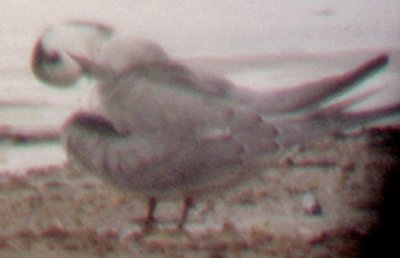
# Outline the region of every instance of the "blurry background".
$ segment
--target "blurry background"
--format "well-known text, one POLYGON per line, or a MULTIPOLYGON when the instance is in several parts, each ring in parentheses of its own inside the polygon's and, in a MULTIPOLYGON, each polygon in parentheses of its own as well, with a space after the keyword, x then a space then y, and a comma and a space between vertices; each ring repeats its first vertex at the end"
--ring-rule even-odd
MULTIPOLYGON (((57 129, 72 111, 78 109, 87 97, 86 85, 92 82, 83 80, 77 88, 70 90, 58 90, 44 86, 33 77, 30 71, 30 60, 31 50, 36 40, 48 25, 69 20, 88 20, 109 24, 120 33, 153 40, 159 43, 173 56, 192 62, 201 67, 217 67, 221 73, 238 84, 268 90, 293 85, 346 71, 381 52, 389 52, 391 60, 389 67, 366 83, 364 90, 374 88, 379 89, 379 95, 368 102, 369 107, 399 100, 400 62, 400 2, 396 0, 305 0, 301 1, 281 0, 218 0, 189 1, 177 0, 166 1, 156 0, 141 1, 127 0, 106 1, 102 0, 39 1, 9 0, 2 2, 0 21, 0 132, 17 129, 28 131, 42 128, 57 129)), ((59 164, 66 159, 59 143, 16 145, 0 138, 0 172, 23 173, 27 168, 59 164)))

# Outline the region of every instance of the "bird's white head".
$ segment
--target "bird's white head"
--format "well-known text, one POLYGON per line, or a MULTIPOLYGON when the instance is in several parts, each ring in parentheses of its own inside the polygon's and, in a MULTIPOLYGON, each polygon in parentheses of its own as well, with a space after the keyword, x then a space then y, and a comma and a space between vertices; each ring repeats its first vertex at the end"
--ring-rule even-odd
POLYGON ((36 77, 45 82, 51 85, 64 87, 72 85, 78 81, 81 76, 85 73, 85 68, 75 57, 79 57, 83 59, 91 60, 96 54, 104 43, 108 41, 113 36, 113 30, 107 26, 97 23, 78 21, 73 21, 49 27, 37 41, 33 50, 32 57, 32 70, 36 77))

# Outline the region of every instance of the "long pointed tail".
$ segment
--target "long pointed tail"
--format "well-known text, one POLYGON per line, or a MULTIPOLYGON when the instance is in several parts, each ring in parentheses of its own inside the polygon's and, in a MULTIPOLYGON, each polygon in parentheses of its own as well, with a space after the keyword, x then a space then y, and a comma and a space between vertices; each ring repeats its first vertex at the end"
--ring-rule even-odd
POLYGON ((398 116, 400 116, 400 103, 372 110, 354 111, 347 111, 339 105, 332 107, 328 107, 304 116, 279 119, 275 120, 274 124, 279 134, 279 141, 281 146, 290 146, 294 144, 302 143, 332 134, 337 133, 343 133, 349 130, 356 130, 375 122, 387 118, 398 116))
POLYGON ((370 123, 386 118, 393 116, 397 116, 400 115, 400 103, 388 106, 373 110, 362 111, 354 112, 349 112, 344 114, 345 119, 349 121, 348 124, 347 122, 349 128, 350 127, 361 124, 361 125, 370 123))

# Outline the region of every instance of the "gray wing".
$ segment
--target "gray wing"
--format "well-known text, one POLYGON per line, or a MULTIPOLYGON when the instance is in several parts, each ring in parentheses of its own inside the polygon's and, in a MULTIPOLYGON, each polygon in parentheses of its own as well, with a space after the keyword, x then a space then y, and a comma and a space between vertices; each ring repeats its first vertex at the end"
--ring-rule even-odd
POLYGON ((364 80, 382 68, 387 64, 389 59, 386 53, 375 57, 369 60, 352 70, 339 75, 326 78, 294 87, 290 89, 286 89, 266 94, 262 92, 255 92, 251 90, 237 86, 233 83, 222 78, 193 71, 178 63, 170 62, 162 63, 148 67, 146 72, 154 78, 158 78, 161 81, 170 81, 172 85, 185 89, 189 89, 206 95, 210 97, 218 97, 232 100, 242 104, 254 107, 258 112, 273 115, 302 110, 308 110, 317 107, 328 99, 332 98, 359 85, 364 80))
POLYGON ((307 140, 314 134, 328 133, 377 118, 388 115, 388 112, 381 112, 379 116, 361 116, 357 119, 343 112, 352 102, 323 109, 319 108, 319 104, 353 86, 361 80, 386 64, 388 60, 387 55, 382 55, 341 76, 334 77, 317 82, 301 86, 292 90, 279 92, 275 94, 264 96, 260 94, 243 93, 240 88, 224 80, 197 74, 176 63, 170 62, 153 63, 134 67, 115 84, 109 85, 112 89, 103 96, 104 105, 109 119, 119 132, 130 132, 134 134, 165 134, 179 142, 195 137, 197 139, 217 139, 221 137, 232 137, 247 153, 256 153, 260 150, 276 150, 280 142, 285 146, 307 140), (304 109, 310 111, 299 118, 291 119, 285 115, 304 109), (276 115, 271 120, 270 114, 276 115))
MULTIPOLYGON (((277 149, 274 137, 276 133, 273 124, 264 120, 261 113, 244 103, 233 97, 232 92, 237 92, 236 86, 225 80, 195 73, 178 64, 171 62, 162 62, 136 66, 128 71, 126 75, 121 75, 121 79, 102 88, 109 88, 101 94, 104 108, 108 118, 118 131, 138 135, 142 134, 148 136, 152 135, 163 134, 176 141, 192 141, 206 139, 209 146, 221 144, 220 138, 229 139, 237 144, 247 153, 253 153, 265 148, 270 151, 277 149)), ((215 147, 210 148, 210 154, 212 149, 219 149, 215 147)))

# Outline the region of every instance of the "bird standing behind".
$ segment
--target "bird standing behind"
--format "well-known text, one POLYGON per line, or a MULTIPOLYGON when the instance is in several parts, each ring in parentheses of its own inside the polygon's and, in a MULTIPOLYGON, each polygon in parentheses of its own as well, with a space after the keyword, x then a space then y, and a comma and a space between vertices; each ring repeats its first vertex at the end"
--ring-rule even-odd
POLYGON ((157 200, 169 198, 184 198, 185 204, 178 227, 183 228, 192 200, 207 194, 223 190, 266 168, 265 157, 273 157, 292 145, 305 143, 316 138, 359 126, 400 112, 400 104, 370 111, 346 112, 347 108, 358 102, 358 98, 343 101, 323 107, 327 100, 344 92, 375 71, 383 67, 388 61, 387 55, 381 55, 342 75, 325 79, 289 90, 283 90, 272 93, 254 92, 249 89, 239 87, 225 79, 194 71, 168 56, 160 46, 148 41, 118 41, 113 30, 103 25, 87 22, 70 22, 48 28, 37 42, 33 50, 32 67, 34 74, 43 81, 52 85, 66 87, 72 85, 83 76, 91 77, 98 81, 97 88, 100 106, 96 113, 77 112, 64 124, 62 136, 69 159, 80 168, 99 176, 109 183, 148 199, 149 208, 146 225, 153 223, 157 200), (70 37, 69 42, 56 42, 59 35, 70 37))

